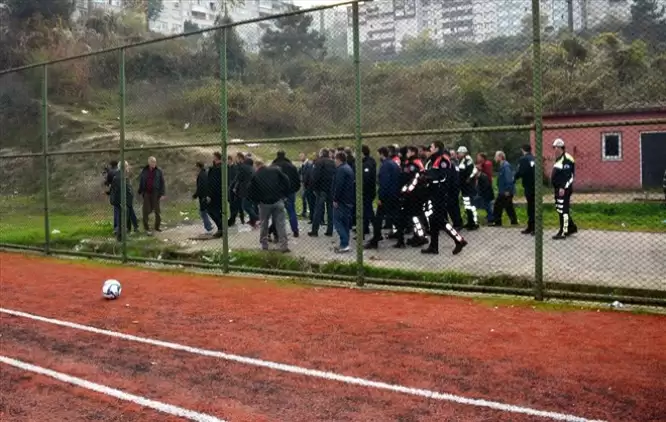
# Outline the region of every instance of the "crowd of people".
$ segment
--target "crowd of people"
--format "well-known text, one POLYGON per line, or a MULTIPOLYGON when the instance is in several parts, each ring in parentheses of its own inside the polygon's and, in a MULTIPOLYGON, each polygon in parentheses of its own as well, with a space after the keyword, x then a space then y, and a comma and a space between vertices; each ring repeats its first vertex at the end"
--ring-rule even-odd
MULTIPOLYGON (((297 195, 302 201, 301 217, 309 219, 308 237, 318 237, 321 228, 325 226, 324 236, 332 236, 336 231, 340 241, 334 252, 345 253, 350 251, 350 237, 354 228, 364 240, 366 249, 378 249, 383 239, 394 239, 393 248, 422 247, 423 254, 439 254, 439 233, 444 232, 454 243, 453 254, 459 254, 467 244, 460 232, 477 230, 480 226, 479 210, 485 211, 486 225, 502 226, 505 212, 511 225, 519 224, 514 206, 517 180, 522 182, 527 205, 528 222, 522 234, 533 235, 535 230, 534 209, 535 162, 529 145, 522 146, 522 155, 515 173, 503 151, 496 151, 493 157, 499 171, 495 176, 493 164, 483 152, 473 158, 465 145, 451 151, 438 141, 427 146, 406 146, 390 145, 377 149, 379 165, 367 146, 363 146, 359 158, 348 148, 322 148, 311 160, 302 152, 296 165, 281 150, 270 164, 254 158, 251 154, 239 152, 227 158, 227 182, 223 187, 222 154, 214 152, 212 165, 207 170, 203 162, 197 162, 196 189, 192 197, 198 201, 200 213, 206 232, 214 237, 223 237, 223 188, 227 193, 229 214, 226 226, 232 227, 239 221, 259 230, 259 243, 263 249, 269 249, 269 243, 277 243, 280 251, 289 252, 287 221, 293 237, 300 237, 299 219, 296 208, 297 195), (356 159, 361 160, 361 168, 363 218, 362 227, 356 227, 356 159), (461 201, 464 209, 464 221, 460 206, 461 201)), ((551 178, 555 196, 555 205, 560 217, 560 229, 553 239, 564 239, 578 230, 570 214, 570 198, 573 191, 574 159, 565 151, 564 140, 558 139, 553 142, 556 158, 551 178)), ((149 233, 149 214, 155 213, 154 230, 160 231, 160 202, 165 193, 164 175, 151 156, 140 174, 138 194, 143 198, 143 227, 149 233)), ((106 183, 114 210, 114 231, 120 238, 120 179, 116 168, 114 172, 108 171, 106 183)), ((129 182, 129 167, 126 163, 127 182, 128 228, 138 229, 138 222, 132 206, 132 189, 129 182)))

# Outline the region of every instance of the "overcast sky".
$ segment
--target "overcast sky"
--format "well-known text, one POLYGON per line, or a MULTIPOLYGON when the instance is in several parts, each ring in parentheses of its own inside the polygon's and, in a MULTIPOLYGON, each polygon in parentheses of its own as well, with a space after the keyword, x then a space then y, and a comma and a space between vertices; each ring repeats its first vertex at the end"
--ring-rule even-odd
POLYGON ((345 0, 294 0, 293 3, 298 6, 301 7, 305 8, 316 7, 316 6, 329 4, 340 3, 344 1, 345 0))

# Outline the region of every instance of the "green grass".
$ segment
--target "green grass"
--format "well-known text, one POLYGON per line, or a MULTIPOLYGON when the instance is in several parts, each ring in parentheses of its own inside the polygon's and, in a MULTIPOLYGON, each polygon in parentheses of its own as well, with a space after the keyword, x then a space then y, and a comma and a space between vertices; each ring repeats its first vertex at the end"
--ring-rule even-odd
MULTIPOLYGON (((573 206, 573 215, 581 230, 604 230, 623 231, 666 232, 666 224, 662 223, 666 216, 663 204, 655 203, 586 203, 573 206)), ((104 204, 98 204, 73 208, 71 204, 52 203, 49 217, 51 230, 57 230, 61 233, 51 233, 51 240, 55 247, 72 247, 84 239, 110 238, 112 231, 111 223, 112 213, 111 207, 104 204)), ((29 246, 44 246, 44 213, 40 208, 43 199, 36 197, 15 197, 3 197, 0 207, 0 243, 8 243, 29 246)), ((164 206, 163 219, 169 223, 182 220, 181 212, 185 212, 192 221, 198 221, 198 211, 196 201, 171 201, 164 206)), ((553 206, 549 204, 544 207, 544 228, 553 229, 557 227, 558 217, 553 206)), ((525 206, 519 206, 517 210, 519 221, 524 224, 527 218, 525 206)), ((297 213, 301 212, 302 204, 299 196, 297 200, 297 213)), ((140 215, 140 206, 135 203, 135 211, 140 215)), ((485 212, 480 210, 481 218, 484 218, 485 212)), ((504 221, 508 223, 505 215, 504 221)))

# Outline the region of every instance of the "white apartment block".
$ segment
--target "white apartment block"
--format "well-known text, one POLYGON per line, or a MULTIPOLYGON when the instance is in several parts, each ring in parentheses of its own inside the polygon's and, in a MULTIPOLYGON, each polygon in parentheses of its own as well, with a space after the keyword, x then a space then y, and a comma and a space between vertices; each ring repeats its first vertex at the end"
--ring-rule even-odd
MULTIPOLYGON (((512 16, 503 16, 507 19, 517 17, 519 27, 522 14, 519 7, 504 7, 516 0, 376 0, 371 3, 362 4, 359 11, 361 42, 387 52, 400 51, 405 37, 415 37, 426 31, 440 46, 453 42, 482 42, 498 35, 498 13, 508 10, 516 10, 512 16)), ((352 46, 351 39, 352 11, 348 7, 348 45, 352 46)), ((513 31, 510 27, 506 32, 513 31)))
MULTIPOLYGON (((168 35, 184 32, 184 25, 187 20, 204 29, 214 26, 217 17, 224 14, 225 0, 164 0, 164 8, 159 17, 151 23, 151 30, 168 35)), ((288 7, 292 4, 292 0, 245 0, 244 4, 233 7, 229 6, 228 11, 229 15, 234 22, 242 21, 286 12, 288 7)), ((258 51, 261 37, 267 28, 271 25, 270 21, 245 25, 235 28, 245 43, 248 51, 254 52, 258 51)))

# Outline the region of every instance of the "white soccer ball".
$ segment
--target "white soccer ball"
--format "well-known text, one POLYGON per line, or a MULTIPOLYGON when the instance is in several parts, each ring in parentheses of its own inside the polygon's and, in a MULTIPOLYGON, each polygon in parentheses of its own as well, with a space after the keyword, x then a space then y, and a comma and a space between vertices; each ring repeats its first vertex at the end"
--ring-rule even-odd
POLYGON ((121 283, 117 280, 113 279, 109 279, 104 282, 102 289, 102 294, 104 298, 109 299, 116 299, 120 296, 122 288, 121 283))

